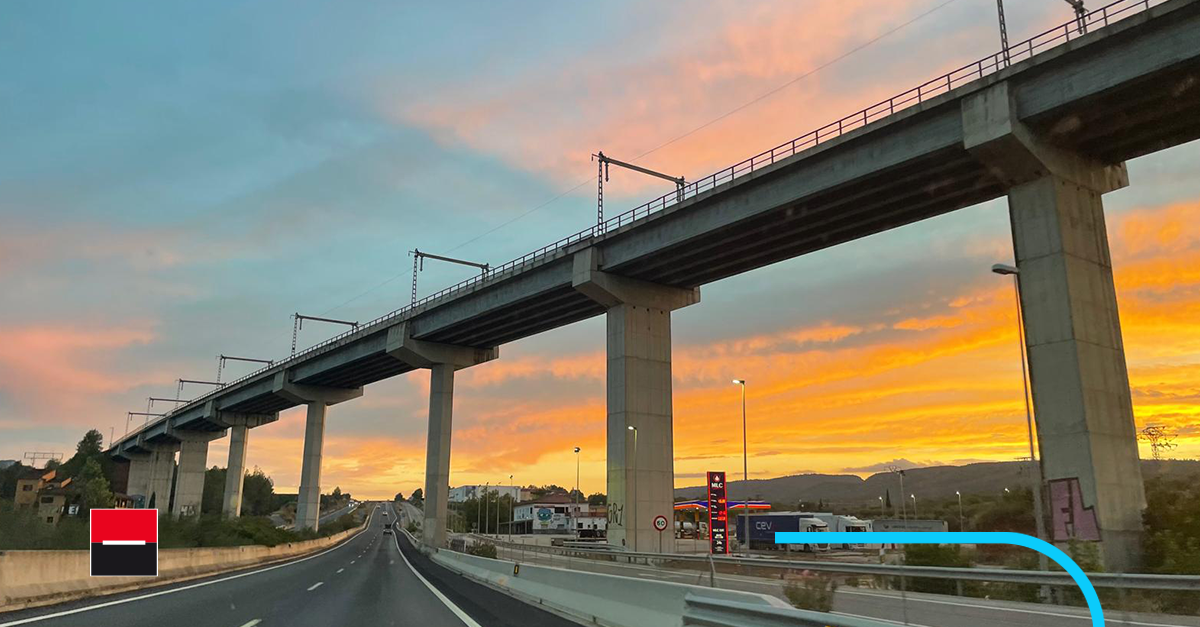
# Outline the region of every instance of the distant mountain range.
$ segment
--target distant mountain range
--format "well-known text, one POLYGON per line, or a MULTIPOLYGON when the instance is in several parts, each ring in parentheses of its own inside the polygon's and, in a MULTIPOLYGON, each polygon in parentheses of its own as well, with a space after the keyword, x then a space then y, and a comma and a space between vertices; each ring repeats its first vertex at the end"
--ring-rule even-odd
MULTIPOLYGON (((727 482, 731 500, 739 500, 748 494, 750 498, 768 501, 779 506, 792 506, 801 500, 814 503, 824 501, 828 507, 838 505, 849 506, 874 505, 888 490, 894 503, 899 496, 899 481, 894 473, 875 473, 866 479, 853 475, 803 474, 744 482, 735 480, 727 482)), ((941 466, 909 469, 905 471, 905 491, 923 498, 936 499, 953 497, 958 490, 964 495, 977 494, 997 494, 1007 487, 1015 489, 1029 484, 1028 463, 1016 462, 989 462, 957 466, 941 466)), ((1142 460, 1143 479, 1159 476, 1194 476, 1200 479, 1200 460, 1142 460)), ((675 499, 705 499, 705 485, 675 489, 675 499)))

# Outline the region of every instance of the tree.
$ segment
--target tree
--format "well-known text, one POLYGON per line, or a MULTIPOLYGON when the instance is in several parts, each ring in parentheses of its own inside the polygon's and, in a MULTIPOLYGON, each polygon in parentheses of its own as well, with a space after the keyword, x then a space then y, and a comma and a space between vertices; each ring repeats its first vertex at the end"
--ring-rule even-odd
POLYGON ((400 502, 404 500, 404 498, 402 492, 397 492, 394 498, 394 502, 400 502))
POLYGON ((273 503, 274 499, 273 482, 260 468, 255 467, 253 472, 244 476, 242 513, 254 516, 261 516, 269 514, 274 510, 273 503))
POLYGON ((101 453, 103 441, 102 435, 98 430, 92 429, 85 433, 83 437, 77 445, 76 455, 81 455, 85 457, 92 457, 97 456, 101 453))
POLYGON ((587 497, 588 504, 594 506, 607 504, 607 499, 606 494, 597 492, 587 497))
POLYGON ((205 472, 204 486, 202 494, 201 513, 221 513, 223 509, 224 494, 227 472, 225 468, 221 468, 214 465, 205 472))
POLYGON ((890 488, 885 491, 885 509, 891 509, 893 506, 890 497, 890 488))
POLYGON ((83 509, 88 510, 95 508, 111 508, 115 503, 114 497, 99 462, 92 458, 88 458, 76 479, 77 487, 82 503, 83 509))
POLYGON ((340 488, 341 487, 336 486, 335 487, 332 493, 332 497, 336 500, 341 498, 342 494, 340 488))
POLYGON ((413 492, 410 497, 409 501, 415 505, 423 505, 423 492, 421 488, 416 488, 413 492))

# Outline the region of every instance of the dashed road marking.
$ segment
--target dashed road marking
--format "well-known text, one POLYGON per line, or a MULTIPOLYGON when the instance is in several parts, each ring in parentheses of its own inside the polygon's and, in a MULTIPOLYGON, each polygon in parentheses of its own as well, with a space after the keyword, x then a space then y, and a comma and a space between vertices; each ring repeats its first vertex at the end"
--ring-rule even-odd
POLYGON ((317 582, 317 583, 313 585, 306 590, 311 591, 312 591, 324 584, 322 583, 324 582, 317 582))

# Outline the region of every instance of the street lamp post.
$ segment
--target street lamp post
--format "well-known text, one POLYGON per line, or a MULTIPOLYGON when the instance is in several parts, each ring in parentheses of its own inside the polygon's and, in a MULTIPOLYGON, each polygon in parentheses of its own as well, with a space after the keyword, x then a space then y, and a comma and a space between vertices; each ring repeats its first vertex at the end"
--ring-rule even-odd
POLYGON ((746 401, 746 381, 743 379, 733 379, 733 383, 740 386, 741 396, 741 404, 743 424, 743 456, 744 470, 743 477, 744 487, 747 491, 747 493, 742 495, 743 501, 743 508, 742 514, 746 536, 746 546, 744 550, 747 555, 749 554, 750 540, 750 531, 748 515, 748 454, 747 435, 746 401))
POLYGON ((499 481, 498 483, 497 498, 496 529, 495 531, 497 539, 499 539, 500 533, 500 523, 501 501, 501 493, 499 489, 499 481))
POLYGON ((965 519, 963 513, 962 496, 960 491, 956 491, 956 495, 958 500, 958 505, 960 521, 960 532, 966 531, 965 526, 965 519))
POLYGON ((581 491, 579 484, 580 480, 579 467, 579 455, 581 448, 577 446, 574 448, 577 464, 577 472, 575 488, 575 507, 572 516, 572 526, 576 540, 578 540, 578 524, 575 518, 579 509, 579 495, 581 491))
MULTIPOLYGON (((515 497, 511 497, 510 504, 509 537, 509 542, 512 543, 512 529, 515 517, 515 505, 517 498, 515 497)), ((513 483, 513 475, 510 475, 510 486, 516 487, 513 483)), ((516 493, 519 495, 519 488, 516 493)))
MULTIPOLYGON (((485 482, 484 499, 484 506, 485 504, 483 521, 487 522, 490 520, 488 512, 489 512, 490 499, 489 498, 489 490, 490 482, 485 482)), ((486 530, 482 527, 479 532, 486 535, 486 530)))
MULTIPOLYGON (((1020 296, 1020 279, 1018 267, 1002 264, 994 264, 991 269, 995 274, 1012 276, 1017 309, 1018 340, 1020 349, 1022 373, 1023 399, 1025 403, 1030 460, 1033 466, 1033 478, 1035 483, 1032 496, 1034 505, 1035 527, 1038 539, 1047 539, 1044 525, 1042 490, 1043 482, 1041 467, 1035 455, 1033 423, 1030 401, 1029 385, 1027 381, 1026 350, 1020 296)), ((1046 570, 1048 565, 1046 556, 1039 552, 1039 570, 1046 570)))
POLYGON ((879 495, 878 499, 880 503, 881 511, 881 518, 886 518, 885 506, 884 501, 884 497, 879 495))
POLYGON ((902 516, 902 520, 907 521, 906 503, 903 497, 904 487, 904 481, 905 471, 901 469, 898 472, 900 484, 900 492, 899 497, 901 501, 902 516))
MULTIPOLYGON (((630 516, 626 519, 632 521, 632 525, 633 533, 632 537, 633 541, 630 545, 633 550, 637 551, 637 529, 636 506, 636 492, 634 492, 634 498, 630 498, 630 516)), ((637 442, 638 430, 636 426, 629 425, 628 430, 633 432, 633 471, 634 479, 632 487, 636 490, 637 478, 637 442)), ((630 525, 626 525, 626 536, 629 537, 629 529, 630 525)), ((627 492, 629 487, 627 485, 627 492)))
POLYGON ((914 493, 909 496, 912 500, 914 505, 914 519, 916 519, 918 514, 917 513, 917 500, 914 493))

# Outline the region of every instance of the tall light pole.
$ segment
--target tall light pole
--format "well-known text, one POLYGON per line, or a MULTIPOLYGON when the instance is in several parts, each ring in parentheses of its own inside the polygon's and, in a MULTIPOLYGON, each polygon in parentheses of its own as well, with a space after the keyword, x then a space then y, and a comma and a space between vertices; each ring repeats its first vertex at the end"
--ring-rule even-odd
POLYGON ((575 509, 572 515, 572 526, 576 538, 578 541, 578 527, 575 516, 579 508, 579 495, 581 491, 579 486, 580 476, 579 470, 580 466, 579 461, 579 455, 581 448, 577 446, 574 448, 577 464, 577 472, 575 488, 575 509))
POLYGON ((878 499, 880 503, 881 511, 881 518, 886 518, 885 506, 884 501, 884 497, 879 495, 878 499))
POLYGON ((965 519, 963 513, 962 496, 960 491, 956 491, 956 495, 958 500, 958 505, 960 521, 960 532, 966 531, 965 526, 965 519))
MULTIPOLYGON (((1027 380, 1026 351, 1025 336, 1023 326, 1023 318, 1020 299, 1020 277, 1018 268, 1010 265, 1002 264, 994 264, 991 269, 995 274, 1012 276, 1017 309, 1018 340, 1021 358, 1023 397, 1026 411, 1028 442, 1034 482, 1033 495, 1036 534, 1039 539, 1047 539, 1044 524, 1042 494, 1043 479, 1040 464, 1035 456, 1033 422, 1030 401, 1029 385, 1027 380)), ((1045 555, 1039 552, 1039 569, 1047 570, 1047 560, 1045 555)))
POLYGON ((743 424, 743 455, 744 469, 743 478, 744 486, 747 490, 747 494, 743 495, 743 509, 742 513, 746 536, 746 546, 744 550, 749 555, 750 539, 750 531, 748 515, 748 452, 747 437, 746 400, 746 381, 742 379, 733 379, 733 384, 740 386, 741 396, 741 404, 743 424))
MULTIPOLYGON (((637 439, 638 431, 637 427, 631 425, 626 428, 633 433, 633 471, 634 479, 632 488, 636 489, 637 479, 637 439)), ((637 549, 637 529, 636 506, 636 493, 635 491, 634 498, 630 499, 631 510, 629 520, 633 520, 633 540, 631 548, 636 551, 637 549)), ((629 535, 629 526, 627 524, 626 534, 628 538, 629 535)), ((627 492, 629 487, 627 485, 627 492)))
POLYGON ((898 472, 900 484, 900 492, 899 496, 901 501, 902 517, 903 521, 907 521, 906 502, 903 496, 904 488, 904 481, 905 471, 901 469, 896 472, 898 472))
POLYGON ((914 519, 916 519, 918 514, 917 513, 917 500, 915 496, 915 494, 911 494, 910 497, 912 499, 914 508, 914 519))
MULTIPOLYGON (((488 512, 490 503, 488 486, 489 487, 491 482, 485 482, 484 499, 484 522, 488 522, 490 520, 488 512)), ((486 536, 486 530, 481 528, 480 532, 486 536)))
MULTIPOLYGON (((512 529, 515 519, 515 504, 518 497, 515 496, 511 497, 510 506, 509 535, 509 542, 512 543, 512 529)), ((510 474, 510 483, 514 488, 513 481, 513 475, 510 474)), ((519 488, 516 493, 519 497, 519 488)))
POLYGON ((497 507, 496 530, 495 530, 497 539, 499 539, 500 522, 501 502, 501 493, 499 489, 499 483, 498 481, 497 500, 497 507))

